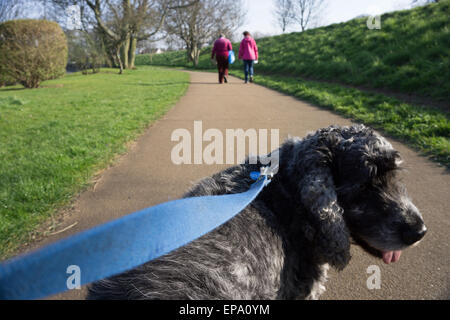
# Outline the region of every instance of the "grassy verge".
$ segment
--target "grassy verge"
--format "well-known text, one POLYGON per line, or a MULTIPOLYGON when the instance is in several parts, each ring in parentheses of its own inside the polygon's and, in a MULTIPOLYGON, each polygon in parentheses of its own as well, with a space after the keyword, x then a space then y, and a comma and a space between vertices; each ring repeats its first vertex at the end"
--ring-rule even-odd
MULTIPOLYGON (((367 18, 355 19, 347 22, 305 31, 300 33, 296 32, 257 40, 260 53, 258 69, 263 73, 296 76, 305 78, 385 90, 427 98, 440 103, 449 103, 450 83, 449 79, 450 65, 450 0, 441 0, 440 2, 409 10, 399 11, 381 15, 381 30, 370 30, 367 26, 367 18)), ((137 57, 136 63, 173 66, 186 66, 186 51, 179 51, 150 56, 144 55, 137 57)), ((209 69, 211 48, 204 48, 201 53, 198 69, 209 69)), ((234 43, 233 48, 237 52, 240 44, 234 43)), ((241 66, 239 60, 236 65, 241 66)))
MULTIPOLYGON (((257 75, 257 83, 262 85, 316 104, 336 112, 344 116, 372 126, 406 142, 413 147, 449 168, 450 168, 450 123, 447 115, 440 110, 427 107, 414 106, 380 94, 370 93, 334 84, 302 80, 298 78, 274 75, 257 75)), ((234 70, 233 75, 243 78, 243 72, 234 70)))
MULTIPOLYGON (((368 92, 340 85, 302 79, 289 76, 257 74, 256 79, 257 84, 288 94, 333 111, 341 115, 373 127, 403 141, 424 155, 450 169, 450 125, 448 114, 439 109, 428 106, 413 105, 382 94, 368 92)), ((244 75, 240 65, 234 65, 229 73, 242 79, 244 75)), ((216 72, 215 68, 205 64, 203 71, 216 72)), ((181 66, 174 66, 174 68, 181 68, 181 66)), ((193 68, 187 65, 188 70, 193 68)), ((258 64, 256 71, 260 70, 258 64)))
POLYGON ((139 67, 139 70, 127 71, 119 77, 116 70, 104 70, 100 74, 86 76, 75 74, 69 75, 62 79, 45 82, 42 89, 24 90, 18 87, 0 88, 0 259, 10 256, 20 243, 27 239, 27 234, 80 191, 87 185, 95 172, 108 165, 115 156, 126 151, 126 142, 133 140, 153 121, 157 119, 169 109, 187 89, 189 81, 188 74, 176 71, 164 70, 152 67, 139 67))

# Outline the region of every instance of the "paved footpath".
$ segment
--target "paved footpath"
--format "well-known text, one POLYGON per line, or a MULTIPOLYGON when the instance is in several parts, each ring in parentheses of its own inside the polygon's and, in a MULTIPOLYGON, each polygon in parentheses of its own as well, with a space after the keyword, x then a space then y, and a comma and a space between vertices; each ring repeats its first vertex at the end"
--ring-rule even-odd
MULTIPOLYGON (((171 142, 171 134, 175 129, 185 128, 192 132, 195 120, 203 120, 203 129, 216 128, 225 133, 225 129, 272 128, 280 129, 281 142, 289 135, 302 137, 311 131, 334 124, 348 125, 352 122, 326 110, 318 108, 293 98, 254 84, 244 85, 241 80, 231 77, 229 84, 223 85, 216 84, 216 74, 191 72, 191 84, 186 95, 160 120, 153 124, 115 165, 102 173, 97 184, 77 197, 72 208, 65 215, 60 230, 77 223, 75 227, 39 242, 34 247, 39 246, 80 231, 150 206, 180 197, 195 181, 225 168, 225 166, 191 165, 176 166, 171 161, 171 151, 177 142, 171 142)), ((406 250, 398 263, 386 266, 381 261, 366 254, 359 247, 353 247, 351 264, 342 272, 331 271, 326 292, 321 299, 450 299, 450 219, 449 206, 450 176, 446 171, 402 144, 390 139, 403 156, 407 170, 403 174, 410 195, 423 214, 429 230, 422 243, 417 247, 406 250), (367 268, 372 265, 378 265, 381 269, 381 289, 369 290, 366 285, 368 277, 367 268)), ((86 290, 73 291, 53 297, 59 299, 76 299, 84 297, 86 290)))

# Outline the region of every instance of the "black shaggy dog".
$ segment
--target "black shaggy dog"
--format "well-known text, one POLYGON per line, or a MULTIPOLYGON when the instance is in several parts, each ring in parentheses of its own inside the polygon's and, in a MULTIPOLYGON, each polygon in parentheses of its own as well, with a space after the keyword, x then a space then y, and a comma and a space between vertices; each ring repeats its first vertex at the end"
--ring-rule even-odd
MULTIPOLYGON (((89 290, 89 299, 316 299, 323 291, 329 264, 341 271, 350 261, 350 237, 370 253, 377 255, 387 263, 398 261, 403 249, 421 240, 426 230, 421 214, 408 197, 404 188, 398 181, 397 174, 400 158, 389 142, 372 130, 362 125, 347 127, 331 127, 317 131, 303 139, 288 139, 279 150, 280 170, 255 201, 233 219, 205 236, 171 253, 128 272, 93 284, 89 290)), ((242 164, 202 180, 185 197, 245 192, 254 181, 250 177, 250 172, 259 170, 261 165, 242 164)))

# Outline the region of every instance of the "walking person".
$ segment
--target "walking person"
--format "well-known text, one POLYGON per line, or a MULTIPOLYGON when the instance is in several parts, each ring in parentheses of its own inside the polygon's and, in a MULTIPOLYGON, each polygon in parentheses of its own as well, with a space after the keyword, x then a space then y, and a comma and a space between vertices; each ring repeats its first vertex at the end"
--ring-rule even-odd
POLYGON ((229 53, 232 49, 232 45, 230 40, 226 38, 224 34, 220 34, 219 38, 215 41, 212 52, 211 58, 212 60, 216 59, 218 69, 219 77, 219 83, 222 84, 223 82, 227 83, 228 81, 227 79, 228 75, 229 63, 228 59, 229 57, 229 53))
POLYGON ((241 42, 239 52, 239 59, 242 59, 244 63, 245 82, 246 84, 250 80, 251 84, 254 80, 254 64, 258 59, 258 48, 254 39, 253 39, 248 31, 243 32, 244 38, 241 42))

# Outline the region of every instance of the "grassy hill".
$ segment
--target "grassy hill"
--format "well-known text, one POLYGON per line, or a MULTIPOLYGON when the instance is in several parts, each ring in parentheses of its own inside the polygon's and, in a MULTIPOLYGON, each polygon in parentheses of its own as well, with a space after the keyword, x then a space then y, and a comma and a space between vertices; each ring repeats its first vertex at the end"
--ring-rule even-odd
MULTIPOLYGON (((393 137, 398 138, 450 169, 450 126, 448 109, 450 88, 450 0, 444 0, 439 3, 413 9, 382 15, 382 30, 368 30, 366 17, 300 33, 294 33, 260 39, 257 41, 260 51, 260 62, 256 67, 256 79, 257 83, 313 103, 352 119, 374 127, 393 137), (399 98, 395 98, 391 93, 399 93, 399 98), (361 90, 365 88, 380 89, 376 90, 361 90), (408 99, 404 99, 407 94, 412 94, 408 99), (443 105, 439 109, 434 105, 443 105)), ((142 55, 137 57, 137 65, 149 64, 179 67, 193 67, 187 63, 185 50, 157 55, 142 55)), ((210 60, 210 47, 203 49, 197 69, 215 69, 210 60)), ((243 78, 242 65, 239 60, 232 68, 232 74, 243 78)), ((238 51, 238 44, 234 44, 234 50, 238 51)))
MULTIPOLYGON (((323 80, 351 85, 385 89, 400 93, 413 94, 437 101, 448 102, 450 90, 450 0, 410 10, 400 11, 382 15, 382 30, 369 30, 366 25, 367 19, 363 18, 299 33, 293 33, 257 40, 260 51, 260 63, 257 67, 257 73, 286 75, 318 80, 323 80)), ((185 51, 178 51, 154 56, 142 55, 137 57, 137 64, 148 64, 187 67, 185 51)), ((204 48, 200 60, 198 69, 210 69, 210 48, 204 48)), ((238 44, 233 44, 234 50, 238 51, 238 44)), ((240 68, 240 61, 233 68, 240 68)))

